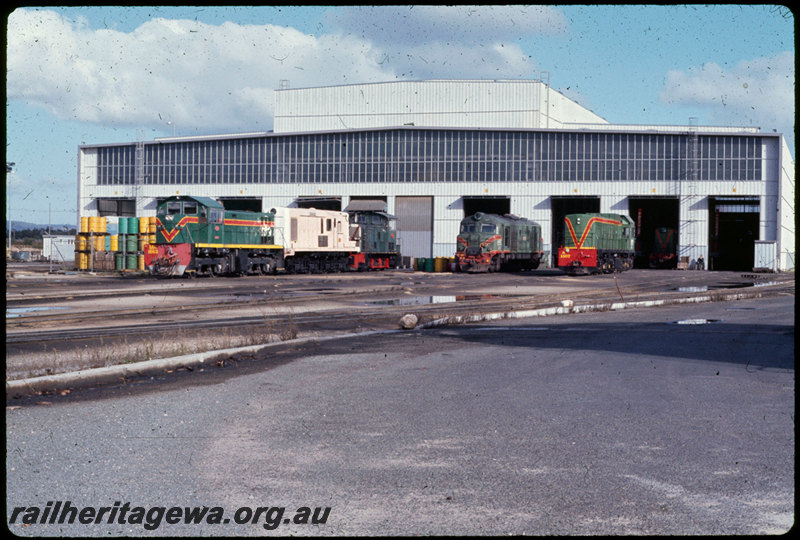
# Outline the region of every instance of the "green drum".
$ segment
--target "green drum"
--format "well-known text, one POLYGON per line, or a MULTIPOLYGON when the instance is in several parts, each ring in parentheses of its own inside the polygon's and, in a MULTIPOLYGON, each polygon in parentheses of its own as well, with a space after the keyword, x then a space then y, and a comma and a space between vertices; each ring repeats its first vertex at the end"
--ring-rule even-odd
POLYGON ((130 254, 126 256, 126 269, 131 270, 136 270, 138 267, 138 256, 135 254, 130 254))
POLYGON ((128 234, 125 239, 126 252, 131 253, 135 253, 138 249, 138 235, 132 234, 128 234))

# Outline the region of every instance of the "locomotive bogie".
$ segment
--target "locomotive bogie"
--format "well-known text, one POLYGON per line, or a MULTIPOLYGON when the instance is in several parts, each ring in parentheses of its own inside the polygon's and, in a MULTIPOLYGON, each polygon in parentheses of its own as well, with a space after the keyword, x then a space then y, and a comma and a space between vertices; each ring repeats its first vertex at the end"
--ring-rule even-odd
POLYGON ((360 271, 369 270, 383 270, 397 267, 398 257, 398 253, 366 253, 362 252, 352 254, 349 261, 348 265, 351 269, 360 271))

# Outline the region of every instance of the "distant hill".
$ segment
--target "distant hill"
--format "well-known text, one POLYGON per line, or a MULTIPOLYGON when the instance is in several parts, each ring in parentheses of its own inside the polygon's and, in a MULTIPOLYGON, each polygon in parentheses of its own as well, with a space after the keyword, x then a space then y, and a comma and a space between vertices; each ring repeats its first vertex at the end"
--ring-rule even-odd
MULTIPOLYGON (((30 230, 47 230, 49 226, 51 233, 64 232, 76 228, 76 224, 39 224, 21 221, 11 221, 11 228, 13 231, 30 230)), ((8 222, 6 225, 6 230, 8 230, 8 222)))

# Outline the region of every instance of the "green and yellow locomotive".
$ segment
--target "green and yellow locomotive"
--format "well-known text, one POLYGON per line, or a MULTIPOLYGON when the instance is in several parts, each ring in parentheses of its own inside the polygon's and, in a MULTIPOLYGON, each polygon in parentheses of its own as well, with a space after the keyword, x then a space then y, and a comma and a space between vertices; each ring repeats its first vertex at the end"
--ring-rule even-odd
POLYGON ((508 214, 503 216, 479 212, 462 220, 457 241, 456 261, 460 271, 471 272, 491 272, 503 270, 521 270, 538 268, 543 254, 542 247, 541 225, 527 219, 508 214))
POLYGON ((634 224, 628 216, 615 214, 570 214, 564 217, 564 245, 558 250, 558 267, 571 274, 622 271, 632 268, 634 256, 634 224))
POLYGON ((282 246, 275 243, 274 213, 265 213, 242 211, 226 211, 218 201, 206 197, 176 196, 166 200, 158 206, 156 220, 156 243, 145 246, 145 265, 152 274, 168 276, 193 275, 244 274, 273 272, 283 264, 282 246))

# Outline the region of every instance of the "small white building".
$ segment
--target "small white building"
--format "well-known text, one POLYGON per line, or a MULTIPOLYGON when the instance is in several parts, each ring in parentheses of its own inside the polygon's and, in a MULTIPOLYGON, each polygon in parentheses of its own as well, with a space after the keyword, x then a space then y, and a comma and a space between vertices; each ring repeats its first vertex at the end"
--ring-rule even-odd
POLYGON ((44 234, 43 237, 42 257, 47 260, 53 262, 62 262, 71 263, 75 261, 75 235, 54 235, 44 234))
POLYGON ((709 269, 753 269, 757 243, 774 243, 775 270, 789 270, 795 265, 794 163, 782 134, 732 126, 705 126, 615 125, 563 96, 542 79, 518 81, 411 81, 275 90, 275 131, 195 137, 177 137, 117 144, 79 146, 78 199, 81 216, 152 216, 159 201, 178 193, 214 197, 231 209, 267 210, 281 206, 311 206, 341 210, 353 200, 381 200, 396 217, 402 255, 418 257, 453 256, 459 220, 475 212, 512 213, 541 223, 546 251, 554 253, 561 243, 563 215, 575 212, 609 212, 629 214, 637 225, 638 249, 644 258, 653 248, 653 231, 662 227, 676 230, 679 255, 694 261, 702 255, 709 269))

